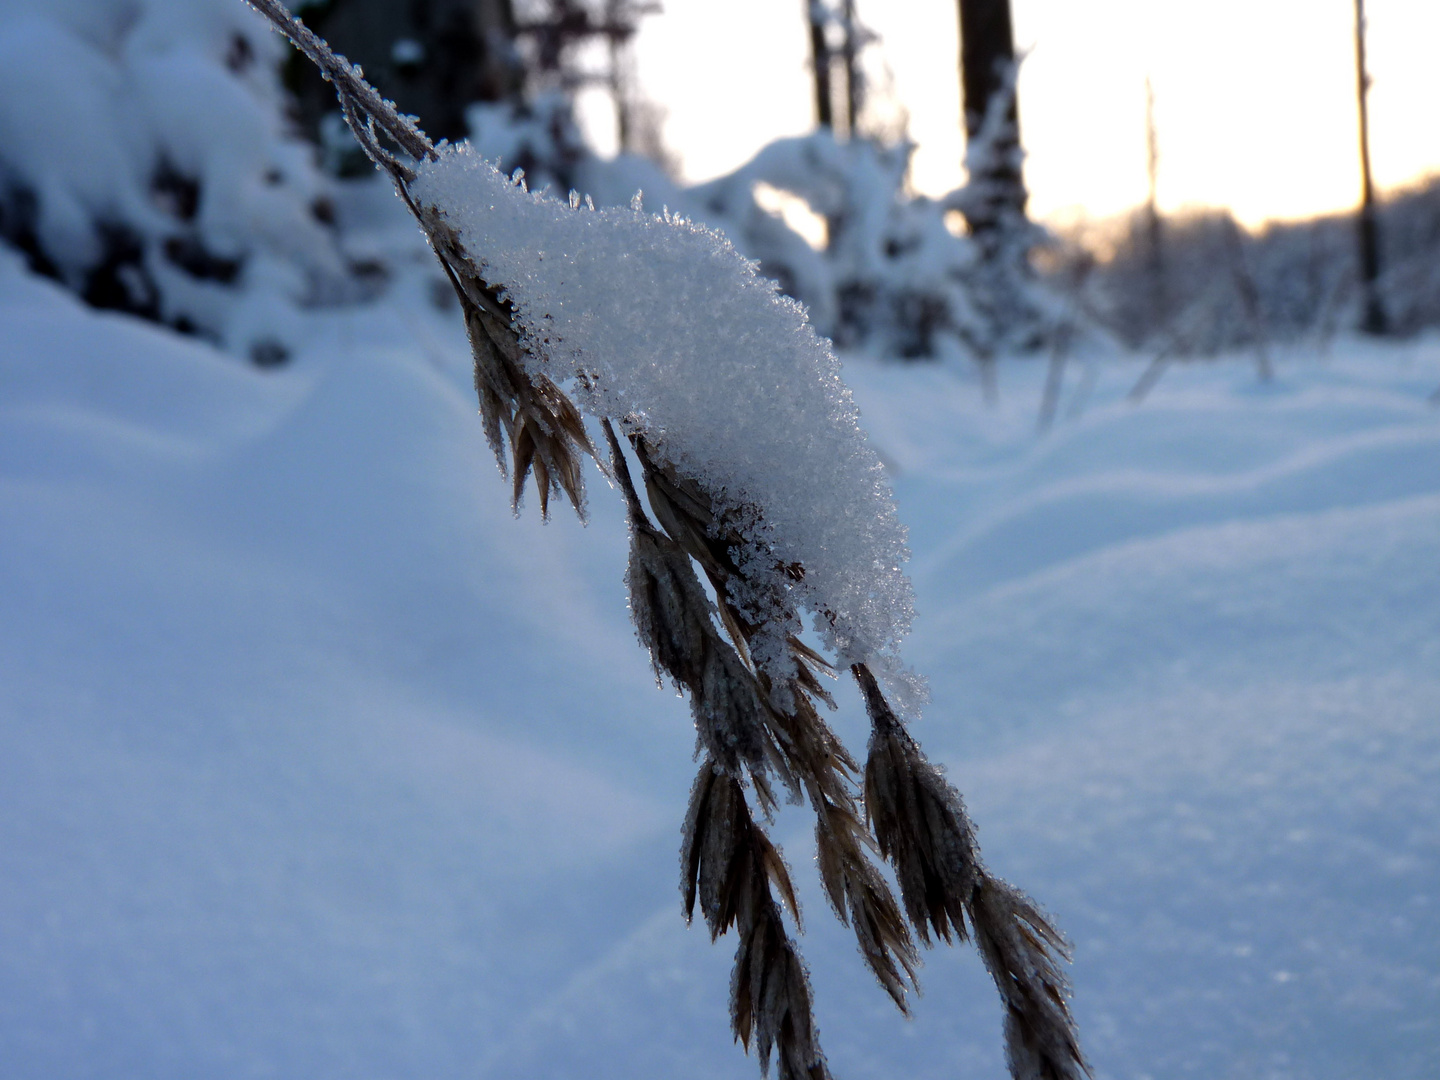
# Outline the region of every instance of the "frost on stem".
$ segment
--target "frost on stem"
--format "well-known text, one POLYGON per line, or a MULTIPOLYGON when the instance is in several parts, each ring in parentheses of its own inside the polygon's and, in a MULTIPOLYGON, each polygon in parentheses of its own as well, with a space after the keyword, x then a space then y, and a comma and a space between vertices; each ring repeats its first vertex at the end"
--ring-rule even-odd
POLYGON ((582 510, 581 455, 596 457, 580 409, 597 421, 609 447, 609 470, 627 504, 631 543, 627 580, 637 633, 657 672, 688 692, 702 761, 683 829, 682 890, 687 919, 697 903, 714 938, 734 928, 739 937, 731 986, 732 1030, 767 1070, 773 1052, 780 1080, 829 1080, 813 1019, 809 977, 783 922, 782 904, 799 918, 789 870, 751 811, 748 788, 767 819, 776 806, 776 784, 814 811, 819 875, 836 916, 854 931, 862 958, 902 1012, 919 963, 914 939, 965 937, 966 920, 1006 1004, 1008 1057, 1016 1080, 1074 1080, 1084 1068, 1065 999, 1064 942, 1029 899, 984 872, 960 799, 905 731, 892 695, 918 690, 901 666, 897 649, 912 616, 903 527, 830 347, 724 238, 679 218, 563 203, 504 175, 465 147, 437 147, 276 2, 253 0, 334 81, 350 129, 417 218, 461 301, 472 343, 482 421, 503 470, 509 460, 515 505, 532 471, 545 513, 549 493, 562 492, 582 510), (843 664, 856 674, 874 727, 862 809, 858 765, 819 713, 835 703, 822 682, 843 664), (870 855, 876 850, 891 862, 901 886, 903 909, 870 855), (833 661, 800 640, 807 614, 833 661))

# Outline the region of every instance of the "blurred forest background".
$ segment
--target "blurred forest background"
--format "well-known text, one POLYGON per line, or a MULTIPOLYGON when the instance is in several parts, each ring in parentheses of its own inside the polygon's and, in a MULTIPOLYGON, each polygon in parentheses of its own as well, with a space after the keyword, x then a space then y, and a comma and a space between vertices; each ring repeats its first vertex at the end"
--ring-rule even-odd
MULTIPOLYGON (((923 195, 913 181, 907 111, 895 93, 894 69, 910 62, 863 22, 854 0, 796 0, 807 51, 813 133, 775 140, 727 174, 693 185, 680 179, 680 157, 666 145, 666 102, 647 98, 634 43, 648 22, 672 17, 652 0, 301 0, 299 13, 437 138, 472 139, 485 155, 562 195, 573 189, 603 205, 627 204, 639 189, 647 202, 719 228, 799 301, 839 347, 897 359, 970 359, 986 373, 1001 354, 1042 354, 1058 364, 1077 341, 1089 339, 1168 360, 1249 348, 1265 376, 1270 344, 1328 340, 1337 331, 1411 335, 1440 323, 1440 184, 1430 178, 1380 193, 1371 178, 1367 146, 1364 0, 1355 0, 1350 81, 1360 123, 1353 129, 1354 209, 1247 229, 1223 208, 1162 212, 1166 139, 1184 140, 1184 131, 1158 130, 1150 81, 1144 84, 1148 200, 1125 215, 1044 228, 1029 216, 1016 74, 1022 67, 1009 0, 958 0, 951 15, 960 45, 951 85, 962 106, 965 152, 954 190, 923 195)), ((278 263, 290 279, 277 288, 299 306, 354 302, 384 287, 385 257, 346 238, 340 193, 351 180, 372 178, 317 73, 218 0, 207 0, 176 20, 165 3, 67 0, 38 19, 42 6, 10 0, 0 7, 0 48, 13 54, 0 104, 0 237, 97 306, 125 309, 220 341, 267 364, 284 359, 286 344, 237 320, 243 292, 278 263), (179 109, 175 96, 197 91, 155 36, 193 44, 246 121, 223 142, 203 109, 179 109), (121 119, 99 118, 60 69, 142 100, 121 119)), ((737 82, 753 78, 744 55, 731 57, 737 82)))

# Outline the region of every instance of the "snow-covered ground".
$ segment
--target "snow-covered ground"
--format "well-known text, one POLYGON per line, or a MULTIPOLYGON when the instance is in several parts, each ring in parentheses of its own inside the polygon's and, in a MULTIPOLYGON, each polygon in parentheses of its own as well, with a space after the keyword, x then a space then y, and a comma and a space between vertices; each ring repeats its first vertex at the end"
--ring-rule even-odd
MULTIPOLYGON (((513 517, 479 427, 456 313, 436 309, 422 273, 406 274, 380 304, 308 315, 294 363, 266 372, 126 317, 95 314, 0 255, 0 1075, 9 1080, 96 1078, 751 1078, 756 1066, 731 1044, 724 1012, 732 943, 683 925, 676 891, 678 827, 694 766, 688 709, 655 682, 626 618, 622 507, 592 473, 592 525, 513 517)), ((1098 1078, 1432 1078, 1440 1046, 1440 446, 1440 340, 1277 356, 1278 379, 1262 386, 1246 359, 1172 368, 1141 407, 1124 403, 1138 360, 1076 360, 1054 431, 1034 434, 1043 363, 1002 363, 999 406, 987 409, 969 371, 852 360, 846 370, 910 527, 919 615, 907 652, 934 690, 916 734, 966 795, 992 868, 1036 894, 1075 940, 1076 1013, 1098 1078)), ((902 1021, 870 978, 812 882, 803 813, 778 822, 800 884, 822 1037, 840 1079, 1002 1077, 999 1005, 968 948, 929 953, 916 1020, 902 1021)), ((847 685, 835 723, 853 746, 864 746, 863 713, 847 685)))

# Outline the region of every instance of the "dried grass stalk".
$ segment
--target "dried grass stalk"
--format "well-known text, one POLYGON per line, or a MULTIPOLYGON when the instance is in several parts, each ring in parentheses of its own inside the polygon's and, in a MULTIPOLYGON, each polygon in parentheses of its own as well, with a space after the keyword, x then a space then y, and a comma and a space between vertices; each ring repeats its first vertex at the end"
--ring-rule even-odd
MULTIPOLYGON (((703 763, 691 797, 682 844, 682 890, 687 921, 697 901, 713 938, 735 928, 739 937, 731 988, 731 1022, 737 1040, 756 1051, 765 1072, 773 1050, 780 1080, 830 1080, 813 1021, 809 977, 782 920, 781 902, 800 920, 794 890, 782 856, 750 814, 747 782, 767 818, 776 807, 773 780, 816 814, 817 865, 827 897, 839 919, 853 928, 863 960, 903 1012, 919 961, 914 938, 965 939, 969 928, 1006 1004, 1006 1051, 1015 1080, 1075 1080, 1086 1069, 1065 1000, 1068 989, 1060 963, 1070 957, 1064 940, 1027 896, 985 873, 961 800, 904 729, 866 666, 854 666, 873 726, 862 814, 857 791, 858 765, 821 717, 816 703, 835 706, 821 679, 834 670, 797 636, 802 624, 783 582, 804 580, 804 566, 776 563, 758 574, 742 569, 745 526, 764 522, 763 506, 737 510, 673 467, 635 424, 620 418, 640 467, 649 514, 637 491, 611 418, 598 416, 609 444, 612 467, 630 514, 631 548, 627 578, 636 628, 657 672, 688 691, 703 763), (894 866, 909 925, 874 860, 874 849, 894 866), (712 585, 714 601, 705 593, 696 568, 712 585)), ((484 429, 518 509, 528 476, 533 475, 544 515, 552 494, 563 493, 583 518, 582 455, 600 461, 576 406, 543 372, 542 346, 521 338, 501 282, 489 282, 440 209, 413 197, 414 170, 393 150, 416 161, 436 158, 435 146, 277 0, 249 0, 334 82, 346 121, 367 154, 385 172, 425 233, 461 304, 474 358, 475 383, 484 429)))
POLYGON ((968 939, 964 908, 978 881, 980 872, 973 829, 959 796, 936 767, 928 762, 885 700, 872 673, 862 664, 853 669, 873 724, 864 780, 865 804, 881 853, 894 866, 908 918, 927 947, 931 932, 944 941, 968 939))
POLYGON ((719 636, 711 615, 712 607, 692 569, 692 564, 671 540, 643 522, 633 522, 628 579, 632 613, 641 641, 648 647, 657 673, 666 675, 688 690, 698 738, 703 749, 728 775, 738 778, 747 769, 768 811, 776 802, 767 779, 767 770, 774 769, 788 786, 796 782, 775 744, 768 720, 768 708, 756 678, 733 647, 719 636))

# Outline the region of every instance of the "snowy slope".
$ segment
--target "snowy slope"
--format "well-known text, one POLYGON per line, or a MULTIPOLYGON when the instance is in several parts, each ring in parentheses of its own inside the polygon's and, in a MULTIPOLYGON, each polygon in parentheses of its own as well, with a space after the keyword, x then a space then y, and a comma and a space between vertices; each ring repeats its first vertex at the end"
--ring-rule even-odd
POLYGON ((1173 372, 1142 409, 1117 401, 1137 373, 1109 368, 1088 414, 1041 442, 1028 437, 1037 387, 1017 387, 1011 413, 988 418, 952 397, 949 430, 924 447, 903 445, 922 400, 932 416, 946 397, 938 386, 869 412, 900 466, 901 513, 920 524, 916 661, 933 674, 937 702, 927 734, 968 792, 992 861, 1050 902, 1077 943, 1076 983, 1082 1023, 1101 1074, 1116 1076, 1428 1076, 1440 1041, 1440 935, 1434 928, 1440 856, 1440 419, 1424 398, 1440 380, 1440 351, 1433 342, 1382 350, 1348 344, 1344 360, 1292 359, 1276 386, 1262 387, 1241 363, 1173 372))
MULTIPOLYGON (((723 1012, 731 947, 681 923, 675 889, 679 817, 693 769, 687 709, 654 682, 626 620, 620 507, 596 479, 591 526, 513 518, 475 419, 460 331, 409 278, 381 305, 310 316, 295 364, 263 373, 146 325, 89 312, 7 261, 0 268, 0 1076, 18 1080, 93 1077, 752 1077, 755 1065, 730 1044, 723 1012)), ((1429 1077, 1440 1035, 1440 413, 1424 400, 1440 381, 1440 342, 1380 348, 1343 342, 1334 358, 1279 358, 1280 379, 1264 388, 1241 363, 1172 370, 1140 409, 1119 400, 1139 369, 1107 361, 1081 415, 1033 436, 1040 370, 1006 366, 999 409, 986 409, 963 371, 850 363, 847 374, 892 475, 912 542, 919 615, 909 651, 935 692, 918 734, 966 794, 993 868, 1037 894, 1076 941, 1076 1009, 1098 1077, 1429 1077)), ((916 1021, 896 1017, 813 889, 799 814, 779 821, 803 894, 821 1034, 840 1078, 1002 1077, 998 1007, 977 961, 965 950, 930 953, 916 1021)), ((863 717, 847 690, 836 725, 863 744, 863 717)))

